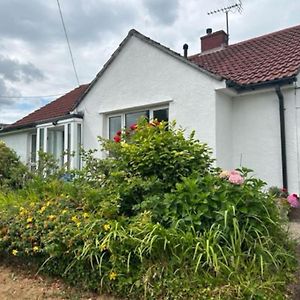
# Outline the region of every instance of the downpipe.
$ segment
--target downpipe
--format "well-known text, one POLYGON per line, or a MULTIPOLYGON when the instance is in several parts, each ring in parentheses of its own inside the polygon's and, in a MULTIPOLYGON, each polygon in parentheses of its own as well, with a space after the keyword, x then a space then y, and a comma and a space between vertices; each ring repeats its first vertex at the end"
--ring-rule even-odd
POLYGON ((282 170, 282 180, 283 188, 287 189, 288 191, 288 186, 287 165, 286 144, 285 118, 284 109, 284 98, 280 86, 277 86, 275 90, 279 101, 279 108, 280 126, 281 146, 281 150, 282 170))

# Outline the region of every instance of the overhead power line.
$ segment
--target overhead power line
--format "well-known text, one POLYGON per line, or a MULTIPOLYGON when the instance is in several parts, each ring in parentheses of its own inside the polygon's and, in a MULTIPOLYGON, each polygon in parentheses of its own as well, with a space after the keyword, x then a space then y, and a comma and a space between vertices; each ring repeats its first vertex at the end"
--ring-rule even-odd
POLYGON ((61 7, 59 1, 60 0, 57 0, 57 3, 63 27, 66 39, 69 51, 71 60, 72 62, 74 72, 78 86, 80 86, 78 75, 76 69, 74 60, 72 52, 71 47, 68 36, 66 28, 63 17, 61 7))

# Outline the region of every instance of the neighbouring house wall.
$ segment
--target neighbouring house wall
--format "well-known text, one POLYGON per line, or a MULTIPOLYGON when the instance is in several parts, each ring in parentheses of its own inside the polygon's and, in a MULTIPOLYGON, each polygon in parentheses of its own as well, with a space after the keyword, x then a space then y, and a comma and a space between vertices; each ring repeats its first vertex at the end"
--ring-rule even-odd
POLYGON ((107 113, 119 110, 142 106, 153 105, 158 102, 169 101, 169 114, 170 120, 176 119, 178 125, 183 126, 187 131, 196 130, 196 136, 215 150, 215 87, 221 87, 223 83, 189 66, 173 57, 135 37, 132 37, 87 95, 78 108, 78 112, 84 112, 84 145, 85 149, 98 148, 97 136, 107 136, 107 113))
MULTIPOLYGON (((275 186, 282 187, 282 171, 281 148, 279 109, 279 101, 274 87, 272 90, 254 92, 233 98, 233 112, 232 121, 233 143, 233 165, 237 166, 241 165, 254 170, 254 174, 267 182, 269 186, 275 186)), ((287 155, 288 181, 289 191, 299 192, 299 183, 298 172, 299 164, 298 159, 297 128, 295 102, 299 99, 294 88, 288 88, 282 88, 285 104, 286 141, 287 155)))
POLYGON ((217 92, 216 95, 216 159, 216 165, 224 169, 231 169, 235 167, 232 163, 232 117, 233 111, 232 98, 229 96, 219 92, 217 92))
POLYGON ((8 133, 4 135, 0 135, 0 140, 4 141, 7 146, 15 151, 20 158, 20 160, 25 164, 29 163, 28 162, 29 156, 29 136, 28 132, 23 132, 19 133, 8 133))

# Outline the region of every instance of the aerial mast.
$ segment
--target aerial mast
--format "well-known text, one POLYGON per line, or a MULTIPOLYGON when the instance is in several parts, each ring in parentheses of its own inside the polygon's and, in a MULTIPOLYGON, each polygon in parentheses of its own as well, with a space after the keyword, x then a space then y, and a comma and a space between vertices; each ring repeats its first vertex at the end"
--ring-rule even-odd
POLYGON ((239 3, 225 7, 214 10, 211 11, 206 14, 211 15, 222 12, 223 13, 225 13, 226 19, 226 32, 229 39, 229 27, 228 14, 229 12, 234 10, 235 8, 240 14, 242 11, 242 4, 241 0, 239 0, 239 3))

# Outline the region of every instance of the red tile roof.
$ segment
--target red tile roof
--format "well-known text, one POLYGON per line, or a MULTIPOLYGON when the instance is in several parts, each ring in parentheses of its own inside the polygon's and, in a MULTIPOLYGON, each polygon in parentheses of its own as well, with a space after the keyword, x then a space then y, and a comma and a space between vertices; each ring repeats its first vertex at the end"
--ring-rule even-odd
POLYGON ((289 28, 228 46, 222 50, 206 54, 197 54, 189 57, 189 60, 201 67, 213 73, 221 76, 225 79, 231 80, 240 85, 246 85, 272 81, 277 79, 281 79, 297 75, 300 69, 300 25, 289 28))
POLYGON ((16 127, 22 127, 27 125, 34 124, 44 121, 53 119, 65 116, 69 114, 76 106, 79 99, 83 94, 86 90, 89 84, 85 84, 78 87, 57 99, 44 106, 12 124, 12 125, 8 126, 9 128, 16 127))

